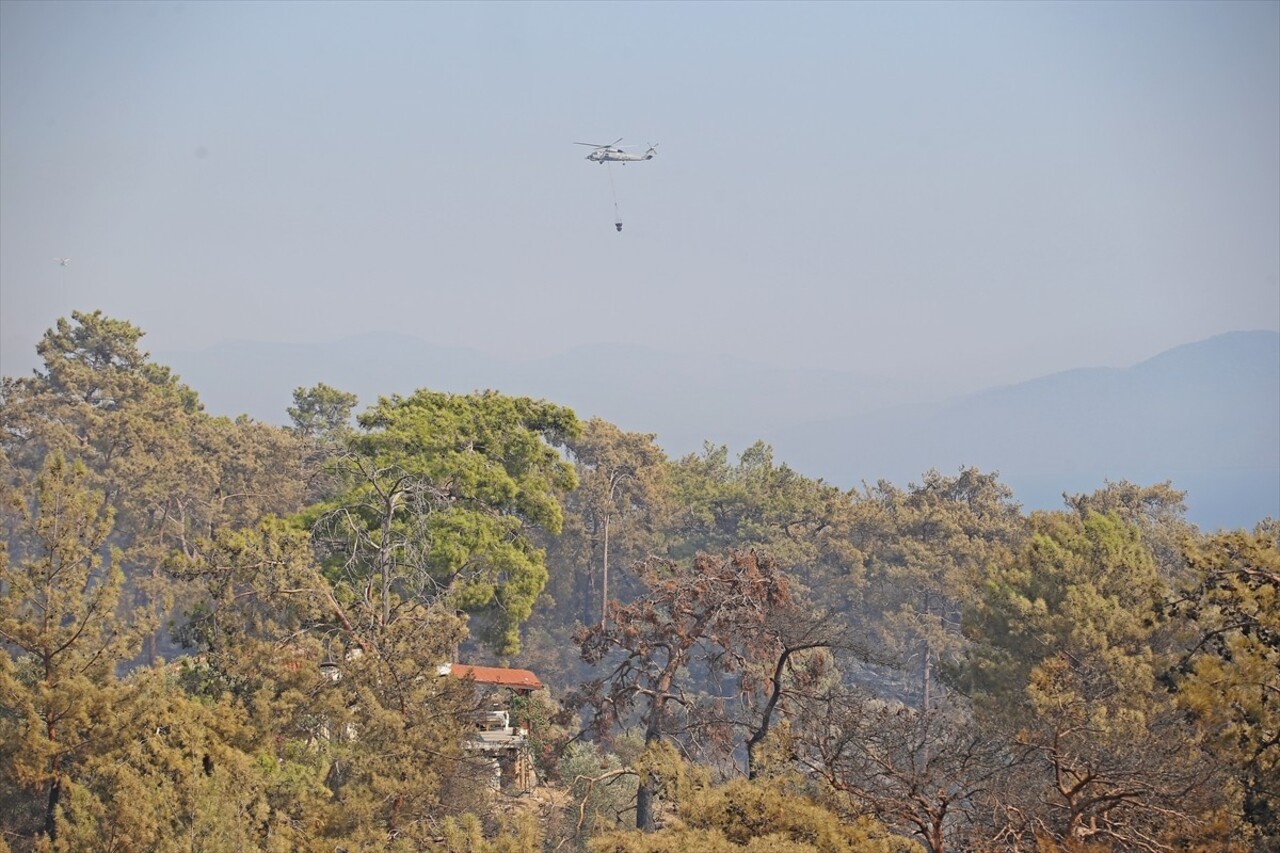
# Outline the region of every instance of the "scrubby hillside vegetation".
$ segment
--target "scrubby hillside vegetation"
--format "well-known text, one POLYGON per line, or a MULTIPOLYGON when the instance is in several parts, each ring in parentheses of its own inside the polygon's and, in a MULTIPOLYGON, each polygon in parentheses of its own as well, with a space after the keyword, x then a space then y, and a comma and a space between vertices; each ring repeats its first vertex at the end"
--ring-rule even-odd
POLYGON ((652 439, 550 402, 487 392, 452 394, 421 390, 366 405, 327 384, 296 390, 289 428, 204 414, 197 392, 141 351, 141 329, 97 312, 59 321, 39 343, 42 370, 3 382, 0 439, 4 547, 0 567, 0 850, 146 850, 755 851, 1272 850, 1280 838, 1280 523, 1206 535, 1189 522, 1175 484, 1115 482, 1092 494, 1066 494, 1060 511, 1025 513, 996 473, 967 468, 846 491, 794 472, 761 443, 668 459, 652 439), (462 746, 480 705, 473 683, 439 676, 440 664, 458 660, 530 668, 550 687, 520 709, 530 728, 539 787, 518 796, 492 790, 490 769, 462 746))

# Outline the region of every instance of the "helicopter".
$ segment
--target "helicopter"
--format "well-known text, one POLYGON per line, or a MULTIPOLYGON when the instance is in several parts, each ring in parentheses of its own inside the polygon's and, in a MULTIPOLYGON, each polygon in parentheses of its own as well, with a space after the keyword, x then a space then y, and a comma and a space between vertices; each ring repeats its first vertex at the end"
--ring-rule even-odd
POLYGON ((603 145, 591 143, 575 142, 575 144, 591 146, 594 150, 585 159, 602 164, 608 162, 624 162, 646 161, 652 159, 656 153, 656 144, 650 145, 644 154, 627 153, 625 149, 617 147, 622 137, 612 143, 603 145))

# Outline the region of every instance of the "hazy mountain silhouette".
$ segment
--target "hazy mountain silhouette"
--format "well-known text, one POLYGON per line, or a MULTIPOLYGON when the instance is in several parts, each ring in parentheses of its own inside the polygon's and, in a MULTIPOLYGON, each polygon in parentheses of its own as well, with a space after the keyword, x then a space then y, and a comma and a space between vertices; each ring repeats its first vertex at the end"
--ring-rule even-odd
POLYGON ((1204 527, 1249 526, 1266 516, 1280 517, 1280 333, 1264 331, 1231 333, 1176 348, 1132 367, 1074 370, 933 404, 889 409, 859 417, 826 420, 779 431, 767 436, 777 455, 801 472, 845 485, 882 478, 903 485, 933 467, 947 474, 965 464, 1000 472, 1002 480, 1014 488, 1017 499, 1029 508, 1059 508, 1063 492, 1089 492, 1112 479, 1148 484, 1169 480, 1188 493, 1189 516, 1204 527))
POLYGON ((285 423, 293 389, 322 382, 358 394, 361 410, 382 395, 407 394, 418 388, 460 392, 491 388, 510 394, 540 397, 574 408, 581 417, 600 416, 629 431, 657 433, 659 443, 672 457, 694 452, 707 440, 737 450, 760 438, 774 446, 776 461, 847 488, 882 478, 904 486, 932 467, 949 474, 965 464, 998 472, 1026 508, 1058 508, 1063 492, 1087 492, 1122 478, 1142 485, 1169 480, 1189 493, 1190 517, 1204 527, 1249 526, 1266 516, 1280 517, 1280 332, 1236 332, 1175 348, 1130 368, 1083 368, 937 402, 935 389, 852 372, 777 368, 730 358, 693 358, 636 347, 601 345, 579 347, 556 356, 518 363, 492 358, 471 350, 436 346, 408 335, 368 334, 317 345, 231 342, 197 352, 157 354, 156 360, 174 368, 215 414, 246 414, 266 422, 285 423))
POLYGON ((778 368, 725 357, 695 358, 633 346, 587 345, 553 356, 521 362, 502 361, 468 349, 437 346, 409 335, 367 334, 319 344, 285 344, 233 340, 201 351, 157 353, 154 359, 173 368, 200 395, 209 413, 233 416, 241 413, 271 423, 285 424, 294 388, 324 383, 359 395, 359 410, 390 394, 407 395, 420 388, 463 393, 483 389, 547 399, 572 408, 583 418, 600 416, 630 431, 655 433, 664 449, 674 457, 701 449, 705 440, 738 447, 779 429, 818 419, 840 417, 930 396, 928 388, 850 372, 778 368))

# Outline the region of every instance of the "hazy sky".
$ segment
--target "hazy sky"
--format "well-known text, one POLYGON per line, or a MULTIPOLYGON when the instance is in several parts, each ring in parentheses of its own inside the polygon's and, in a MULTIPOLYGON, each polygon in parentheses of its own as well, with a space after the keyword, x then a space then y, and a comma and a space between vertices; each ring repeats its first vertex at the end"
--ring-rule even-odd
POLYGON ((98 308, 143 327, 150 351, 198 349, 230 338, 312 342, 383 329, 513 357, 544 355, 587 342, 615 341, 903 376, 933 374, 973 387, 1082 366, 1132 364, 1172 346, 1235 329, 1280 329, 1280 2, 793 3, 0 2, 0 14, 0 368, 14 376, 35 366, 34 343, 59 315, 98 308), (588 163, 579 141, 608 142, 622 135, 629 144, 660 143, 656 160, 617 168, 588 163), (626 229, 615 232, 611 173, 626 229))

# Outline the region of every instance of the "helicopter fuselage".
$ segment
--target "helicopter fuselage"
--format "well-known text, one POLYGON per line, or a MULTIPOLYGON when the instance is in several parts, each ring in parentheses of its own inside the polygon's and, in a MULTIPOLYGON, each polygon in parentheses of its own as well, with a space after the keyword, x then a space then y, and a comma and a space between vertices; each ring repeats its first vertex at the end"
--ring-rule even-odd
POLYGON ((601 148, 591 152, 585 159, 598 163, 615 162, 623 162, 646 161, 651 159, 656 155, 652 147, 645 154, 634 154, 615 149, 605 149, 601 148))

